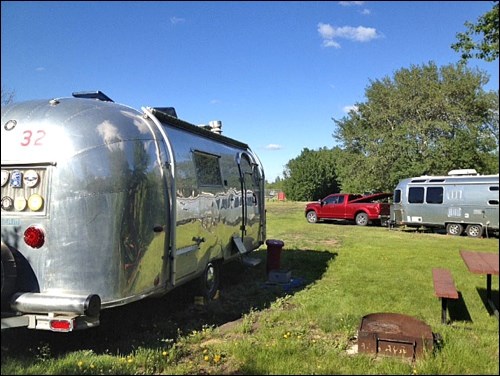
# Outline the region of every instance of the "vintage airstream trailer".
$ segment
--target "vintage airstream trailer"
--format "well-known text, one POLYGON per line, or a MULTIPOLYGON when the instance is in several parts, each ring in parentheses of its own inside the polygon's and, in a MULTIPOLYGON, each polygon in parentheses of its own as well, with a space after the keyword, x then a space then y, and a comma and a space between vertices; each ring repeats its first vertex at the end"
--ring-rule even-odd
POLYGON ((391 208, 391 222, 397 226, 440 228, 446 229, 447 234, 458 236, 464 234, 473 237, 479 237, 499 232, 499 175, 480 175, 473 169, 451 170, 448 175, 440 176, 421 176, 400 180, 394 191, 394 196, 391 208))
POLYGON ((200 286, 200 294, 212 299, 218 291, 220 266, 226 262, 237 261, 255 265, 258 260, 249 255, 265 242, 264 173, 261 162, 247 144, 222 135, 219 121, 211 122, 213 126, 197 126, 179 119, 171 107, 160 108, 144 107, 140 111, 114 102, 101 92, 74 93, 72 97, 14 103, 1 108, 1 193, 2 329, 18 326, 44 330, 67 331, 98 326, 100 310, 127 304, 148 297, 160 297, 174 288, 189 281, 200 286))

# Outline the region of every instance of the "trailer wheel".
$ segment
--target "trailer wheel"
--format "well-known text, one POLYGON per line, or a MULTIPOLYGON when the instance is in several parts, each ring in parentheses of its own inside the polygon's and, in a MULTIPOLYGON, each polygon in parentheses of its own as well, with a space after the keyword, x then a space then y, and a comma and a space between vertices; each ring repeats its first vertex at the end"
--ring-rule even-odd
POLYGON ((450 223, 446 225, 446 230, 447 234, 454 236, 459 236, 461 235, 463 231, 463 226, 460 224, 454 223, 450 223))
POLYGON ((306 217, 307 221, 310 223, 317 223, 318 221, 317 213, 316 212, 312 210, 312 211, 307 212, 306 217))
POLYGON ((1 246, 1 299, 2 305, 15 291, 16 282, 17 276, 17 269, 15 259, 13 254, 6 244, 5 245, 2 241, 1 246))
POLYGON ((369 221, 367 213, 361 212, 357 214, 355 218, 355 223, 358 225, 362 226, 366 226, 367 225, 369 221))
POLYGON ((204 272, 199 279, 199 292, 205 299, 210 300, 214 299, 218 291, 220 283, 220 263, 214 261, 210 261, 207 265, 204 272))
POLYGON ((472 224, 467 226, 465 231, 467 235, 467 236, 472 237, 478 238, 482 237, 483 230, 481 225, 476 224, 472 224))

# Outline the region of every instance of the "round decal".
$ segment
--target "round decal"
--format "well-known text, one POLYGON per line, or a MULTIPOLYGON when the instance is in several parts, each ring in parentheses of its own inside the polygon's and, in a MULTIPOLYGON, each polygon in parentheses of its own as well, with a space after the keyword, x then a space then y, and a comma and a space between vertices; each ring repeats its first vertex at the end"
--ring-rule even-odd
POLYGON ((39 195, 37 194, 33 194, 29 197, 28 202, 28 207, 33 211, 37 211, 41 209, 43 205, 43 198, 39 195))
POLYGON ((36 186, 39 180, 39 176, 37 172, 34 170, 27 170, 24 174, 23 180, 25 185, 30 188, 36 186))
POLYGON ((10 173, 6 170, 1 170, 1 186, 3 186, 8 182, 10 173))
POLYGON ((16 197, 14 201, 14 207, 16 211, 22 211, 26 208, 27 202, 25 198, 23 197, 16 197))
POLYGON ((3 196, 1 200, 1 208, 4 210, 11 210, 13 207, 13 202, 12 198, 11 198, 7 196, 3 196))

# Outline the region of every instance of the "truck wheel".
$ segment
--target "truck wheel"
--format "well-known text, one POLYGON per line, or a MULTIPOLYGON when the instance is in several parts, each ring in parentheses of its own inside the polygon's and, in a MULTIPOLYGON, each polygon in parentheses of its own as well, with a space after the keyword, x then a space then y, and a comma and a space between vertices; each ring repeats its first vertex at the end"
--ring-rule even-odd
POLYGON ((467 226, 465 231, 467 235, 467 236, 471 237, 480 238, 482 235, 483 230, 481 225, 473 224, 467 226))
POLYGON ((357 214, 355 218, 355 223, 358 225, 362 226, 366 226, 367 225, 369 221, 367 213, 361 212, 357 214))
POLYGON ((199 292, 205 299, 210 300, 214 299, 218 291, 220 283, 220 264, 215 261, 210 261, 207 265, 203 274, 199 278, 199 292))
POLYGON ((461 235, 463 231, 463 226, 460 224, 454 223, 450 223, 446 225, 446 230, 447 234, 454 236, 459 236, 461 235))
POLYGON ((316 212, 314 211, 310 211, 308 212, 307 213, 306 218, 309 223, 316 223, 318 222, 318 218, 316 212))
POLYGON ((17 276, 17 271, 16 262, 14 256, 8 246, 2 242, 1 245, 1 299, 2 305, 15 291, 16 282, 17 276))

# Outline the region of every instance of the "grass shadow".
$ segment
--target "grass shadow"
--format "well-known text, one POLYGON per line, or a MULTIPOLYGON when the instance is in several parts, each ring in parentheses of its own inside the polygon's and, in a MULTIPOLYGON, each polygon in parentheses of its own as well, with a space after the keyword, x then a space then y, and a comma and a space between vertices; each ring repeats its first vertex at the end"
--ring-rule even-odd
POLYGON ((252 257, 260 258, 262 262, 254 267, 247 267, 237 261, 223 266, 221 276, 221 283, 218 298, 203 305, 196 304, 193 283, 188 283, 176 288, 160 298, 149 298, 120 307, 103 310, 100 316, 100 325, 95 328, 67 333, 56 333, 48 331, 39 331, 23 328, 16 328, 2 331, 2 360, 21 358, 36 361, 42 356, 57 357, 74 351, 91 350, 97 354, 127 354, 140 347, 153 348, 164 348, 166 342, 175 342, 177 338, 208 327, 217 327, 239 319, 252 310, 264 310, 280 297, 293 294, 320 279, 331 261, 337 254, 326 251, 288 249, 281 252, 281 266, 292 270, 292 278, 300 278, 301 283, 290 287, 266 285, 267 278, 266 267, 266 250, 253 251, 252 257))
POLYGON ((500 300, 499 295, 499 290, 493 290, 492 288, 491 295, 491 303, 494 307, 491 306, 488 300, 487 296, 487 292, 486 288, 476 288, 477 291, 485 307, 490 315, 494 315, 495 313, 495 308, 497 312, 496 314, 498 315, 499 303, 500 300))
POLYGON ((472 318, 464 300, 462 293, 458 290, 459 298, 455 300, 451 299, 448 300, 448 311, 450 319, 450 322, 456 322, 460 321, 465 322, 472 322, 472 318))

